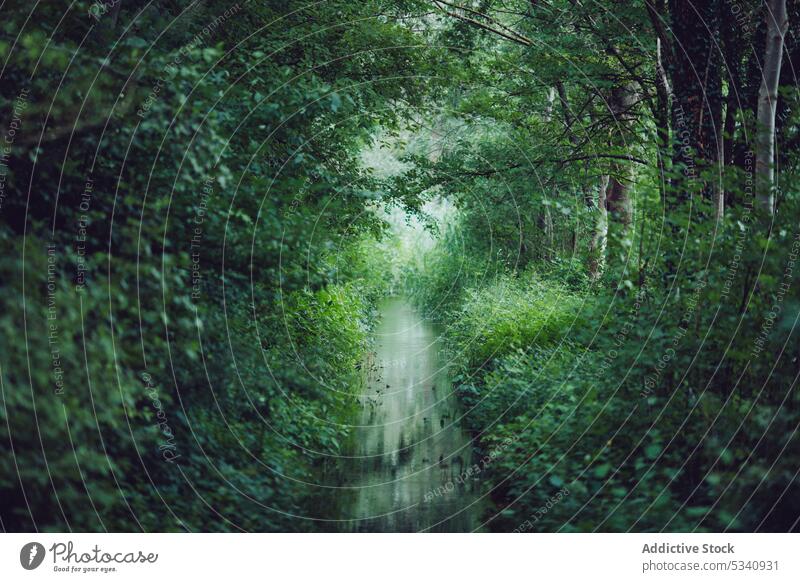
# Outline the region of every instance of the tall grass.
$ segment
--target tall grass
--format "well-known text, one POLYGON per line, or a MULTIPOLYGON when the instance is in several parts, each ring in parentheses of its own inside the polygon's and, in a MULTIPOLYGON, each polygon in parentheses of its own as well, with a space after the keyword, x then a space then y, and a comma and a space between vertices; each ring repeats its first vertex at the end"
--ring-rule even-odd
POLYGON ((793 265, 792 229, 778 229, 772 238, 784 242, 766 265, 755 264, 762 241, 755 237, 742 248, 740 228, 734 220, 717 233, 716 262, 727 267, 708 271, 685 255, 681 266, 689 273, 673 286, 663 283, 673 264, 665 257, 654 257, 637 284, 610 287, 605 280, 591 287, 580 267, 567 261, 541 262, 517 274, 501 258, 475 258, 451 235, 409 269, 408 291, 420 307, 442 321, 451 358, 454 383, 466 410, 465 420, 489 462, 481 477, 497 508, 486 513, 490 528, 501 531, 653 531, 790 530, 800 513, 796 468, 800 445, 796 429, 797 390, 793 388, 798 358, 759 358, 753 350, 759 331, 773 353, 796 353, 798 339, 789 335, 800 307, 795 294, 775 295, 775 284, 793 265), (744 297, 727 290, 746 288, 760 268, 763 284, 744 297), (768 318, 778 302, 782 306, 772 324, 768 318))

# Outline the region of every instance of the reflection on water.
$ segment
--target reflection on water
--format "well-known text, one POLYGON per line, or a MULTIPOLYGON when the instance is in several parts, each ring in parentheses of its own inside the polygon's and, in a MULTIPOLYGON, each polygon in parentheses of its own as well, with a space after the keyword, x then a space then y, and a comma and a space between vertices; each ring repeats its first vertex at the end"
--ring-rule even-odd
POLYGON ((402 298, 390 298, 381 307, 382 318, 375 336, 375 351, 366 363, 367 383, 361 398, 362 408, 347 455, 351 457, 340 462, 340 484, 350 491, 340 496, 340 519, 348 520, 342 529, 348 531, 472 531, 479 526, 478 482, 469 469, 473 462, 471 440, 459 424, 459 407, 447 376, 447 359, 441 352, 441 343, 435 329, 427 322, 402 298))

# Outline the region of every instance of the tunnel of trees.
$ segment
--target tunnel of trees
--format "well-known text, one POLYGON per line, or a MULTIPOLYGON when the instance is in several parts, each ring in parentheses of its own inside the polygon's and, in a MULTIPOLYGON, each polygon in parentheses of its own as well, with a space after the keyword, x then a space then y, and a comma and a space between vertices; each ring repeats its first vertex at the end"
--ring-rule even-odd
POLYGON ((385 297, 402 296, 440 330, 448 377, 480 472, 476 530, 497 531, 789 531, 800 529, 800 331, 800 139, 798 87, 800 3, 796 0, 114 0, 4 4, 0 5, 0 298, 0 522, 5 531, 323 531, 345 529, 350 513, 339 461, 353 450, 365 373, 385 297))

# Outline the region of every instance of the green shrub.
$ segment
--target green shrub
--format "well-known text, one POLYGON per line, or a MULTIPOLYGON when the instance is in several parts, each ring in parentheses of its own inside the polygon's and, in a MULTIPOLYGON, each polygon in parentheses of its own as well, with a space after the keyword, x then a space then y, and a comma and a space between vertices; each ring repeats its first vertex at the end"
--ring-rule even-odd
POLYGON ((517 277, 511 276, 500 277, 493 283, 479 288, 466 291, 461 308, 451 313, 455 320, 448 332, 455 350, 468 368, 479 368, 495 357, 514 351, 550 345, 564 338, 576 323, 581 305, 580 298, 561 287, 543 282, 534 273, 528 272, 517 277))

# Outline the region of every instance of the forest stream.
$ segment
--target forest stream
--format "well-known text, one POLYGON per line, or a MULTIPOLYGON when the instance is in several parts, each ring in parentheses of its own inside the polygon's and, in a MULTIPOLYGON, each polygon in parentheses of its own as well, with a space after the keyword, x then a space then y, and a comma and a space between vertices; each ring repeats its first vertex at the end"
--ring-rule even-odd
POLYGON ((342 497, 341 515, 349 531, 473 531, 480 524, 479 481, 465 475, 473 456, 471 440, 460 424, 460 408, 448 377, 447 362, 437 328, 426 320, 403 298, 393 297, 382 302, 380 322, 375 332, 375 347, 365 364, 366 382, 360 399, 361 411, 345 466, 343 481, 353 493, 342 497))

